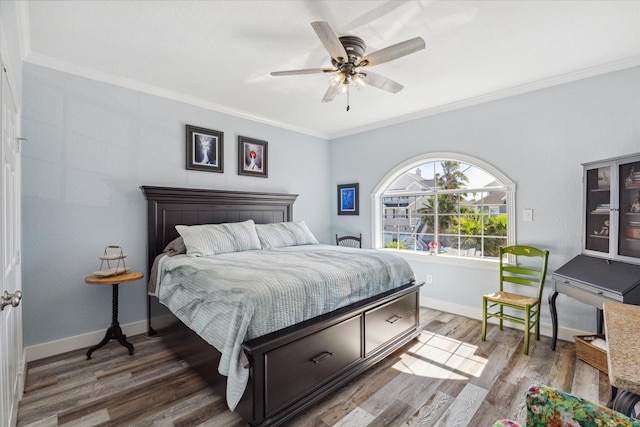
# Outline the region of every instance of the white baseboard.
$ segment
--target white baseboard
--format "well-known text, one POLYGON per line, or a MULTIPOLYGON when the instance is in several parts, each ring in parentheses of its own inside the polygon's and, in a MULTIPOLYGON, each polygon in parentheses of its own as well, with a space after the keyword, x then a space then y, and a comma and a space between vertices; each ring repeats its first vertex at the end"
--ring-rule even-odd
MULTIPOLYGON (((101 330, 36 345, 25 348, 27 362, 40 359, 70 351, 89 347, 96 344, 101 341, 107 330, 101 330)), ((441 300, 420 296, 420 305, 437 310, 474 319, 481 320, 482 316, 481 307, 476 308, 441 300)), ((124 335, 135 335, 147 332, 147 320, 121 325, 124 335)), ((582 331, 561 327, 558 328, 558 339, 573 342, 573 335, 588 335, 589 332, 582 331)), ((550 337, 552 334, 552 326, 549 324, 542 323, 540 331, 542 335, 550 337)), ((505 326, 513 327, 517 329, 522 329, 521 325, 510 324, 506 321, 505 326)), ((490 323, 496 323, 498 322, 491 318, 490 323)))
MULTIPOLYGON (((88 348, 98 343, 104 338, 107 329, 65 338, 49 342, 26 347, 25 349, 27 362, 40 359, 70 351, 84 348, 88 348)), ((137 335, 147 332, 147 320, 126 324, 121 326, 124 335, 137 335)))
POLYGON ((18 370, 18 377, 19 384, 18 382, 19 392, 19 399, 21 400, 24 392, 24 388, 26 381, 27 367, 26 350, 23 350, 19 363, 18 370))
MULTIPOLYGON (((420 296, 420 305, 433 309, 474 319, 482 320, 482 309, 480 305, 476 308, 441 300, 420 296)), ((558 327, 558 339, 571 342, 574 341, 573 335, 588 335, 592 333, 563 327, 558 327)), ((540 334, 551 338, 552 335, 552 325, 544 323, 540 323, 540 334)), ((504 325, 513 328, 523 330, 523 326, 505 321, 504 325)), ((489 323, 498 324, 498 320, 490 318, 489 323)))

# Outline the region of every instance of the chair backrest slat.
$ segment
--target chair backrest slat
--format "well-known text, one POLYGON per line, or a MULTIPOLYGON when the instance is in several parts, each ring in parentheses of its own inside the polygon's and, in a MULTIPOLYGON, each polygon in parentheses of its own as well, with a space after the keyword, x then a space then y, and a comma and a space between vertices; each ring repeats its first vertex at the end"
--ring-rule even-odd
POLYGON ((536 287, 539 285, 539 280, 537 280, 526 278, 514 276, 502 276, 502 281, 516 284, 521 285, 536 287))
POLYGON ((538 268, 528 267, 514 266, 506 265, 502 268, 503 272, 508 272, 521 275, 526 275, 536 277, 540 277, 543 269, 538 268))
POLYGON ((516 245, 500 248, 500 289, 502 292, 504 283, 534 287, 538 288, 536 297, 541 298, 546 275, 549 251, 522 245, 516 245), (505 258, 504 254, 510 254, 516 257, 516 264, 507 264, 505 258), (531 261, 526 262, 527 265, 518 265, 518 257, 524 257, 531 261), (530 265, 536 263, 539 265, 530 265))

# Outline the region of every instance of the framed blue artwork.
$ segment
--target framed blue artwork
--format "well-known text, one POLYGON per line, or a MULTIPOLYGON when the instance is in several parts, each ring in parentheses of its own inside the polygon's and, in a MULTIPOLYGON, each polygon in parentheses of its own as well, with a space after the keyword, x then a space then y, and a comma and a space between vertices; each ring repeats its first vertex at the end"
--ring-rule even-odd
POLYGON ((352 184, 342 184, 337 186, 338 194, 338 215, 359 215, 359 185, 357 182, 352 184))

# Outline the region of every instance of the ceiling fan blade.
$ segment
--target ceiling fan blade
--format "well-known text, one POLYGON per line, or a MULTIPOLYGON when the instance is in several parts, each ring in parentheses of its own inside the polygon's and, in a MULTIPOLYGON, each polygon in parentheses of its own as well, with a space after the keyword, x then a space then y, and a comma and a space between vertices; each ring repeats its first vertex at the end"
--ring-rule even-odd
POLYGON ((396 93, 403 89, 404 86, 396 82, 378 74, 372 73, 368 71, 363 71, 359 73, 364 75, 366 83, 369 85, 388 92, 392 93, 396 93))
POLYGON ((339 62, 346 62, 348 58, 347 52, 337 36, 327 22, 321 21, 316 21, 311 23, 312 26, 325 48, 330 54, 332 58, 339 62))
POLYGON ((278 71, 269 73, 273 76, 280 76, 299 75, 308 74, 325 73, 329 73, 336 72, 336 69, 326 68, 316 68, 312 69, 302 69, 298 70, 278 71))
POLYGON ((341 90, 341 84, 337 84, 335 85, 330 85, 325 94, 322 100, 323 103, 327 102, 331 102, 341 90))
POLYGON ((425 42, 420 36, 379 50, 365 56, 358 62, 357 66, 371 66, 381 64, 416 52, 425 48, 425 42))

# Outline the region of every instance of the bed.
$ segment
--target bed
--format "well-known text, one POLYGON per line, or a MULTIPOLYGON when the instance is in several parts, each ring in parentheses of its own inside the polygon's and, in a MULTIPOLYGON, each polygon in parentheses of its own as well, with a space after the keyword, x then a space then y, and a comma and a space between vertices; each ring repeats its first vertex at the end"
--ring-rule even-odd
MULTIPOLYGON (((246 371, 246 378, 237 397, 230 406, 252 426, 278 425, 329 394, 417 336, 420 331, 418 299, 421 284, 409 279, 377 293, 349 300, 331 311, 321 311, 308 318, 303 317, 284 327, 250 334, 239 345, 238 371, 246 371)), ((177 225, 196 227, 201 224, 255 224, 263 230, 273 226, 292 225, 292 209, 298 195, 142 186, 148 205, 148 264, 150 268, 158 255, 178 236, 177 225)), ((223 378, 216 374, 218 363, 226 357, 226 350, 215 350, 208 336, 187 320, 179 308, 172 307, 173 313, 160 303, 156 292, 150 292, 147 309, 149 334, 160 337, 218 389, 223 378)), ((326 252, 335 257, 337 248, 310 245, 303 247, 273 249, 282 258, 300 256, 315 258, 326 252)), ((362 251, 354 256, 370 252, 372 256, 382 256, 382 251, 340 248, 349 251, 362 251)), ((256 259, 273 255, 270 250, 252 252, 256 259)), ((227 380, 227 401, 233 390, 232 374, 227 380)), ((230 264, 240 254, 229 254, 230 264)), ((178 263, 179 255, 166 264, 178 263)), ((258 287, 260 280, 248 279, 258 287)), ((298 265, 293 258, 289 263, 298 265)))

